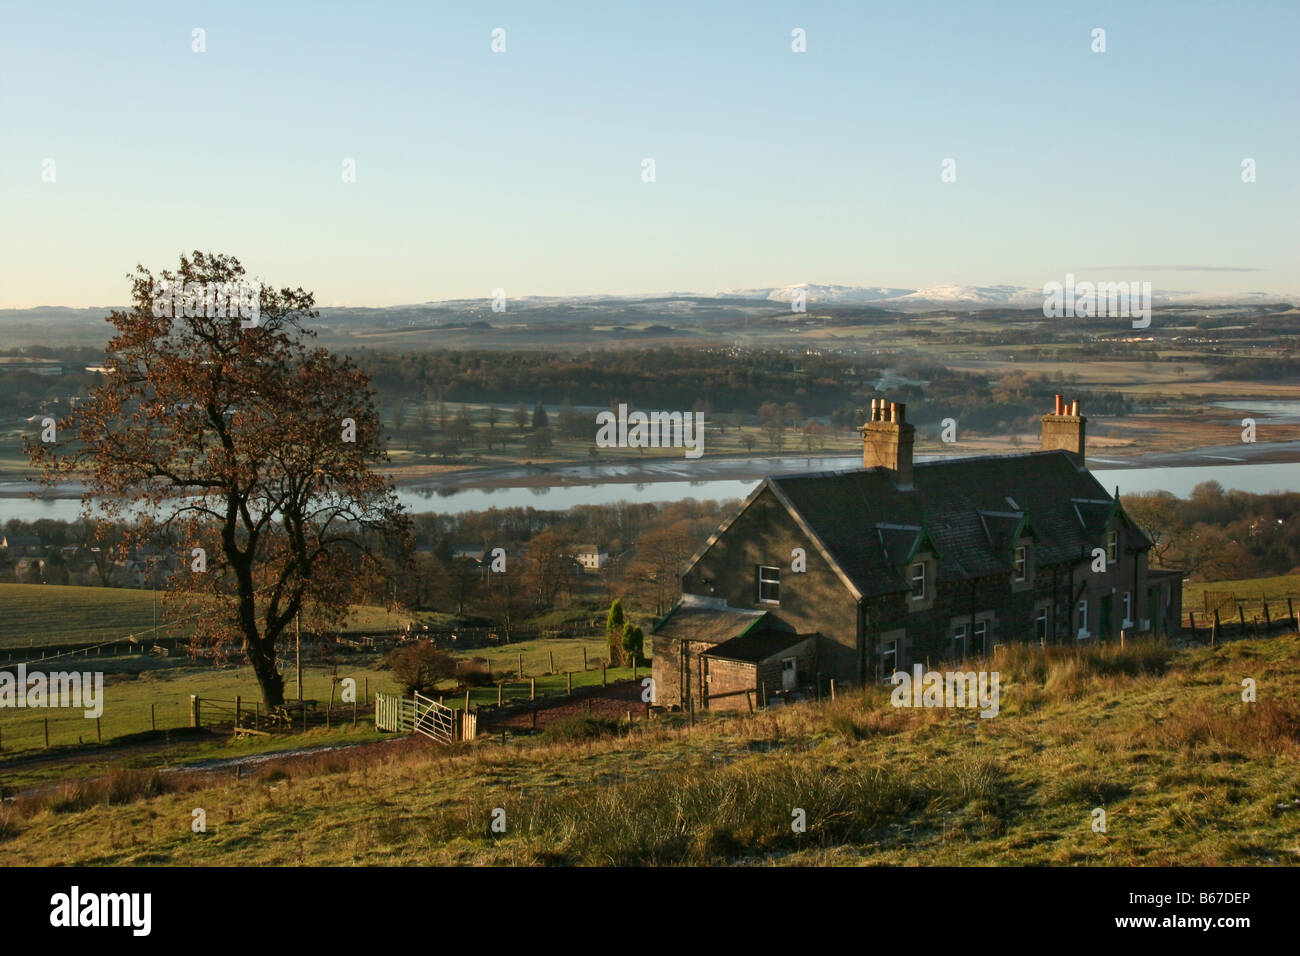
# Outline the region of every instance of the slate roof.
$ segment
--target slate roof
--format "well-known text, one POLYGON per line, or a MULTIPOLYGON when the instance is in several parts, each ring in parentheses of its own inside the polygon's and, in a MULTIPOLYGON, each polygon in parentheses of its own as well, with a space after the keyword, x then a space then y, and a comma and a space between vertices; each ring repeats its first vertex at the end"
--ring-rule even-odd
MULTIPOLYGON (((938 580, 957 580, 1011 572, 1014 561, 1014 536, 1018 529, 1034 538, 1036 563, 1041 566, 1085 560, 1094 547, 1105 546, 1103 528, 1118 505, 1093 475, 1062 450, 1013 455, 941 460, 913 464, 913 487, 899 490, 886 469, 876 468, 767 478, 760 489, 771 489, 808 527, 863 597, 907 589, 906 566, 914 551, 922 547, 938 552, 938 580)), ((1123 537, 1129 547, 1149 547, 1149 540, 1130 522, 1123 537)))
POLYGON ((760 663, 789 649, 805 641, 813 639, 815 635, 760 628, 723 642, 704 652, 702 656, 749 663, 760 663))
POLYGON ((741 636, 762 623, 768 617, 765 611, 744 610, 727 606, 721 602, 707 602, 690 595, 685 595, 682 600, 652 628, 652 635, 665 637, 672 640, 684 640, 719 644, 741 636))

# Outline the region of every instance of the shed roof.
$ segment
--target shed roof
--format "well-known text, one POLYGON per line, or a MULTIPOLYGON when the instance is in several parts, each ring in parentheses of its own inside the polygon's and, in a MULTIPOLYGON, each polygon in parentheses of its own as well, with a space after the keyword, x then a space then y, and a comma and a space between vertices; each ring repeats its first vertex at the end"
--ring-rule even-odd
POLYGON ((804 642, 812 639, 815 635, 795 633, 764 628, 757 628, 742 635, 726 641, 704 652, 703 656, 747 663, 760 663, 770 659, 804 642))
POLYGON ((652 635, 674 640, 684 640, 717 644, 742 636, 761 622, 767 617, 766 612, 733 608, 720 601, 707 601, 691 595, 685 595, 682 600, 662 619, 652 629, 652 635))

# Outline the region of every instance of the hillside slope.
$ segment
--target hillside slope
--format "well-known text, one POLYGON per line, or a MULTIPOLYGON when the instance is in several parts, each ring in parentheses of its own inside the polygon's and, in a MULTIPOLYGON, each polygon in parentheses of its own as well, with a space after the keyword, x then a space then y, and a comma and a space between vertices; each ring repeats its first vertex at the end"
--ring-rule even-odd
POLYGON ((1300 857, 1300 635, 1174 653, 1153 645, 1083 652, 1004 649, 996 663, 1002 682, 1000 716, 982 720, 971 710, 894 708, 885 689, 749 715, 703 719, 693 728, 671 715, 598 740, 479 742, 449 753, 409 740, 368 756, 339 754, 267 766, 256 778, 123 774, 98 786, 72 785, 49 797, 7 805, 0 820, 5 858, 15 864, 645 864, 695 863, 1212 865, 1295 864, 1300 857), (206 810, 207 833, 191 832, 191 810, 206 810), (1242 702, 1244 678, 1256 682, 1258 702, 1242 702), (504 811, 505 833, 490 829, 495 810, 504 811), (1097 808, 1106 810, 1106 832, 1092 828, 1097 808), (806 833, 791 828, 799 809, 806 815, 806 833))

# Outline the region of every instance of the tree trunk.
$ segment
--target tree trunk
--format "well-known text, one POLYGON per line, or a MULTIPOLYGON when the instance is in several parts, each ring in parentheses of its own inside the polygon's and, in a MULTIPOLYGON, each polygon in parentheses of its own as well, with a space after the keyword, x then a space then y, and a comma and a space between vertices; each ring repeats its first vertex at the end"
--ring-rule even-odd
POLYGON ((274 641, 268 641, 259 636, 253 639, 245 638, 244 650, 260 686, 266 706, 273 710, 282 706, 284 702, 284 677, 279 673, 276 661, 274 641))

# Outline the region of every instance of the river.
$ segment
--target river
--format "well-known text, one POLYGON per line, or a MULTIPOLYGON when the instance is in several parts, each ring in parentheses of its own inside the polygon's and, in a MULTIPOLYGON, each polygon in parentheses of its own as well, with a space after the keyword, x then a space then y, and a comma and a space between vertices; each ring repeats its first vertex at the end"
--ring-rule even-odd
MULTIPOLYGON (((745 462, 710 462, 709 472, 735 475, 684 481, 682 462, 653 462, 635 467, 596 465, 568 466, 543 473, 525 468, 492 471, 490 486, 476 486, 472 474, 448 475, 425 487, 399 487, 399 500, 413 512, 452 513, 510 507, 531 507, 547 510, 566 510, 576 505, 613 503, 618 501, 653 502, 744 498, 764 475, 857 468, 860 458, 846 456, 818 458, 789 457, 745 462), (648 480, 627 480, 633 474, 648 480)), ((1090 468, 1108 491, 1118 487, 1122 495, 1163 489, 1185 498, 1198 483, 1215 479, 1225 488, 1258 493, 1300 490, 1300 462, 1243 462, 1225 452, 1238 451, 1240 446, 1169 456, 1183 461, 1192 453, 1217 463, 1145 467, 1131 467, 1119 460, 1089 458, 1090 468)), ((0 521, 17 518, 29 521, 44 518, 72 520, 80 515, 80 501, 71 497, 29 499, 20 495, 27 485, 19 482, 3 482, 0 491, 0 521)), ((63 488, 64 495, 76 489, 63 488)))

